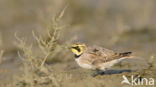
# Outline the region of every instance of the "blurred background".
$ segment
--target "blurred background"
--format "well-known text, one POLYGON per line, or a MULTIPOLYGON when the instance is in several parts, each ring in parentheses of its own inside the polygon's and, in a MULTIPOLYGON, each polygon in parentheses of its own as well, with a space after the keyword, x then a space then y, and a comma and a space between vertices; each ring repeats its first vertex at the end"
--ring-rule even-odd
MULTIPOLYGON (((52 16, 57 15, 67 4, 68 6, 62 19, 61 24, 67 25, 67 27, 61 31, 60 43, 62 44, 67 41, 73 37, 77 37, 78 38, 71 43, 79 42, 84 43, 88 45, 98 45, 107 48, 119 51, 132 51, 136 55, 143 58, 146 62, 151 56, 156 56, 155 51, 156 53, 156 9, 156 0, 0 0, 0 49, 5 50, 3 62, 0 66, 0 79, 4 80, 4 77, 8 77, 14 75, 14 73, 17 73, 19 66, 19 60, 17 57, 18 46, 14 43, 16 42, 15 33, 19 36, 27 39, 27 43, 35 43, 35 42, 32 36, 32 30, 40 34, 41 35, 46 36, 45 33, 50 20, 52 19, 52 16)), ((69 51, 70 56, 64 56, 66 62, 73 61, 72 55, 69 51)))

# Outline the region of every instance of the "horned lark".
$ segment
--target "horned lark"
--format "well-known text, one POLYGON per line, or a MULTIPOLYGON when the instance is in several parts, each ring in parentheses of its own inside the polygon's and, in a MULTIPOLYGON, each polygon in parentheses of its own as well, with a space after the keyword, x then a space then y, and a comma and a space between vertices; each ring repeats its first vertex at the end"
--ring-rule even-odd
POLYGON ((83 68, 88 69, 97 70, 104 71, 112 66, 117 63, 124 59, 128 58, 132 58, 130 56, 132 52, 128 52, 118 53, 108 49, 95 46, 91 47, 88 47, 84 44, 73 44, 71 48, 71 49, 75 56, 75 59, 78 65, 83 68))

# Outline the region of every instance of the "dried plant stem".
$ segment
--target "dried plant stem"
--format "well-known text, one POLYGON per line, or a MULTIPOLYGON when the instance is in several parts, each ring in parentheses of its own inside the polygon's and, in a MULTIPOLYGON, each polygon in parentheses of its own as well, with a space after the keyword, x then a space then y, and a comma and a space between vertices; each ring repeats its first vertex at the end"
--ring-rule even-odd
POLYGON ((0 51, 0 65, 2 62, 2 58, 4 51, 2 51, 4 50, 0 51))
POLYGON ((51 53, 47 53, 47 54, 44 58, 40 66, 40 69, 42 69, 45 63, 45 62, 50 54, 51 53))
POLYGON ((23 74, 23 78, 20 78, 19 80, 21 84, 21 86, 19 87, 35 87, 39 85, 40 84, 50 83, 52 80, 52 84, 56 87, 63 87, 60 84, 63 78, 61 77, 63 76, 58 76, 62 79, 61 80, 57 80, 59 79, 57 76, 53 75, 55 73, 51 71, 45 65, 45 63, 48 58, 48 57, 53 58, 54 58, 53 54, 54 55, 58 54, 59 51, 62 51, 58 48, 62 46, 62 45, 58 43, 60 38, 60 31, 61 31, 63 27, 61 27, 60 22, 60 21, 64 14, 64 12, 67 7, 65 7, 61 13, 57 16, 56 16, 52 19, 52 23, 49 25, 52 25, 48 29, 46 34, 48 35, 47 38, 45 38, 42 36, 38 34, 37 36, 33 30, 32 33, 32 34, 34 38, 35 39, 38 46, 37 46, 42 53, 39 55, 35 55, 33 51, 33 45, 27 45, 25 39, 20 39, 22 38, 17 37, 16 33, 15 36, 18 42, 17 45, 22 50, 23 54, 22 57, 18 52, 20 58, 23 60, 23 67, 24 72, 23 74))

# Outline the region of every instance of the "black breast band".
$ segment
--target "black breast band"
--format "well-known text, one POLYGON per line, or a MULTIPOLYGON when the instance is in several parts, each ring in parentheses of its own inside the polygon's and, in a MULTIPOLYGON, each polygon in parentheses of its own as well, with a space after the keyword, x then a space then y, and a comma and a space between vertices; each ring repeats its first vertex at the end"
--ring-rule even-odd
POLYGON ((76 57, 74 58, 77 58, 81 56, 83 54, 79 55, 75 55, 77 54, 73 55, 76 57))

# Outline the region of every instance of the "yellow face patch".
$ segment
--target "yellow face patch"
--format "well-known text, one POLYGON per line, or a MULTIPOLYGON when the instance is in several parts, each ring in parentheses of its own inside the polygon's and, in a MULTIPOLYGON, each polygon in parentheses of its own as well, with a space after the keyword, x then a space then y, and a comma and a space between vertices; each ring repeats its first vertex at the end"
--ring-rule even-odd
POLYGON ((78 56, 82 54, 86 49, 86 45, 82 44, 73 44, 71 49, 73 53, 77 55, 78 56))

